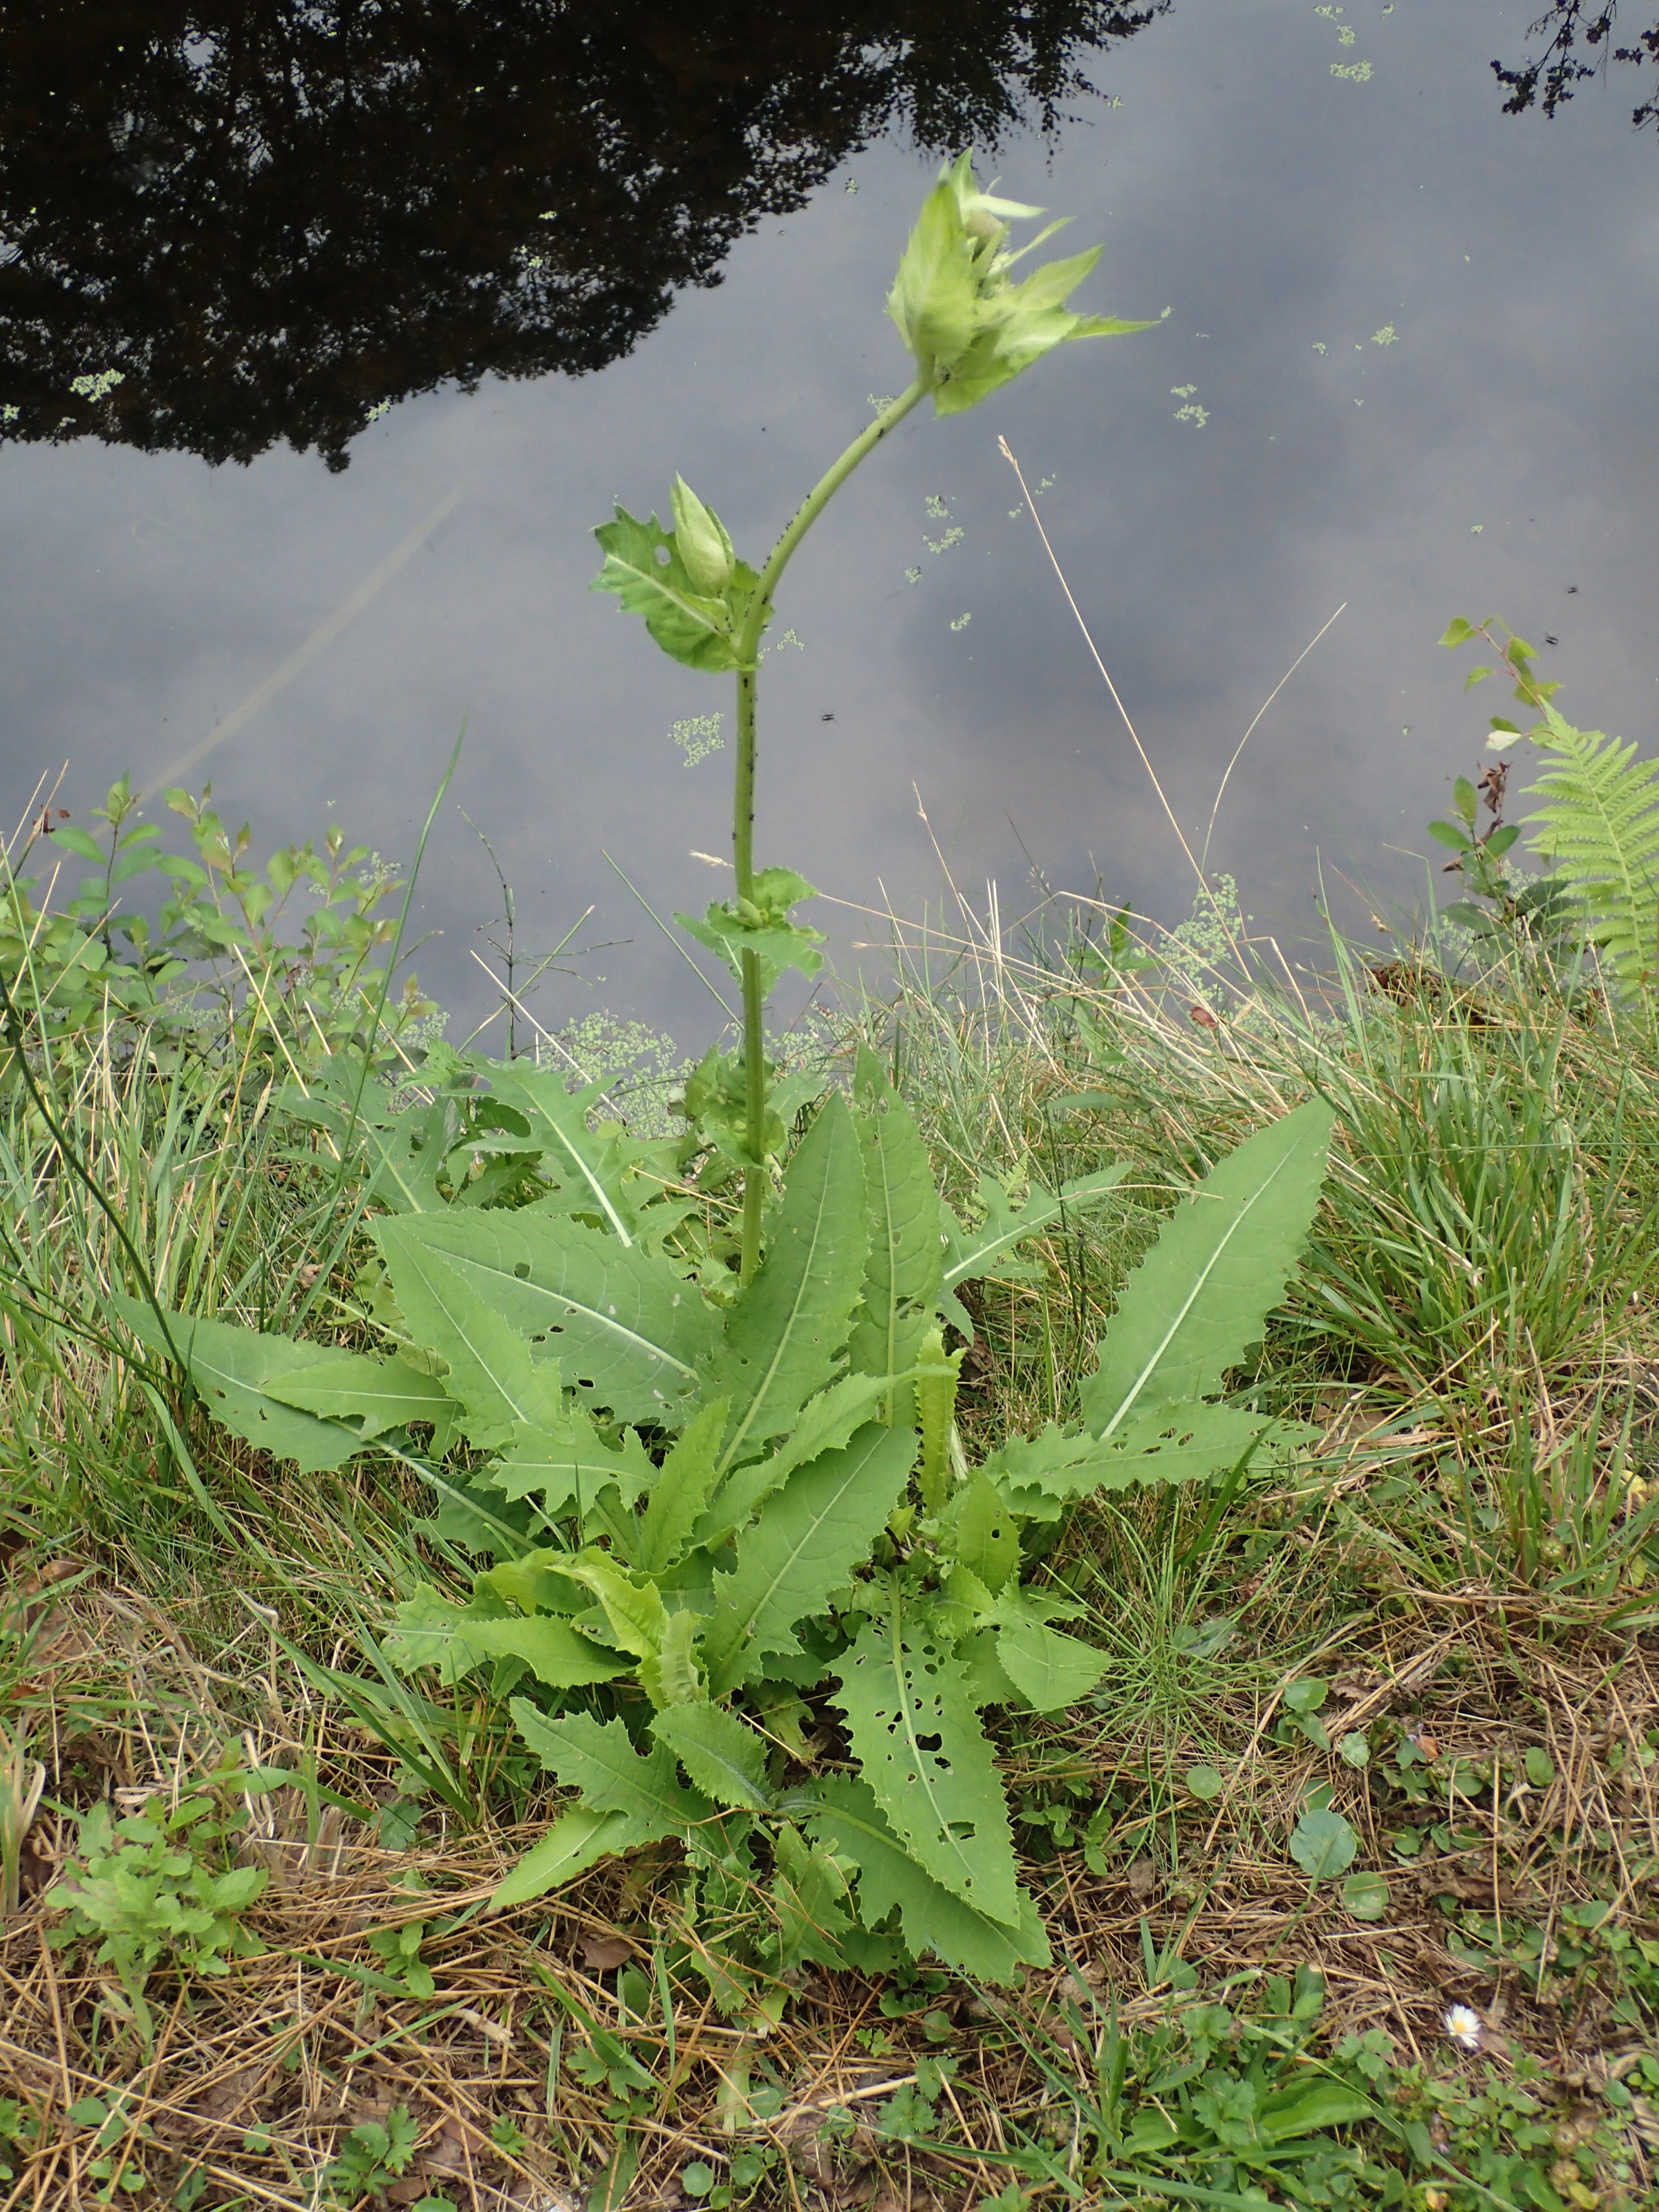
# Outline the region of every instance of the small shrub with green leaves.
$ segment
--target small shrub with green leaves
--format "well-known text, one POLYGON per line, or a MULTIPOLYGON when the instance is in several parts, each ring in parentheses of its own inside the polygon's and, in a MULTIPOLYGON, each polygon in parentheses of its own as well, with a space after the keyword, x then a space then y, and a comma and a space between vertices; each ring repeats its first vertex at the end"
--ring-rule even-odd
POLYGON ((46 2122, 40 2114, 12 2098, 0 2098, 0 2183, 15 2180, 17 2170, 11 2161, 35 2147, 46 2132, 46 2122))
POLYGON ((392 2107, 384 2122, 367 2121, 350 2129, 325 2173, 331 2203, 342 2206, 356 2204, 366 2195, 381 2196, 387 2183, 399 2179, 412 2161, 420 2132, 406 2106, 392 2107))
MULTIPOLYGON (((382 973, 375 962, 396 936, 396 921, 377 910, 401 886, 397 870, 331 825, 319 853, 312 843, 275 852, 262 872, 249 862, 250 830, 230 830, 209 805, 210 785, 199 800, 180 788, 167 793, 167 807, 186 823, 194 857, 165 851, 159 826, 144 821, 129 778, 120 778, 91 813, 97 834, 50 808, 34 821, 22 850, 0 859, 0 976, 28 1042, 61 1048, 76 1039, 149 1039, 150 1049, 213 1050, 264 1040, 273 1055, 282 1047, 303 1062, 374 1034, 382 973), (90 868, 71 896, 58 895, 58 877, 70 856, 90 868), (167 891, 153 920, 132 903, 135 891, 161 884, 167 891)), ((391 1013, 393 1033, 425 1012, 412 985, 391 1013)))
POLYGON ((928 196, 889 302, 916 367, 914 383, 828 471, 757 574, 738 561, 719 520, 678 482, 672 533, 623 514, 598 532, 607 557, 599 580, 682 662, 736 675, 736 897, 687 927, 733 967, 744 994, 742 1054, 710 1054, 686 1085, 684 1140, 647 1143, 595 1115, 600 1086, 570 1091, 554 1070, 438 1050, 424 1064, 430 1100, 403 1116, 362 1115, 347 1077, 308 1104, 337 1142, 362 1140, 376 1259, 367 1308, 396 1347, 386 1358, 157 1314, 130 1297, 118 1310, 153 1352, 183 1346, 198 1391, 237 1432, 308 1469, 331 1468, 369 1445, 402 1454, 441 1494, 437 1534, 487 1559, 465 1605, 428 1588, 402 1607, 391 1654, 404 1668, 486 1679, 572 1802, 495 1895, 498 1906, 527 1901, 613 1854, 672 1842, 682 1855, 681 1950, 730 2010, 781 2006, 784 1978, 805 1961, 883 1968, 927 1952, 978 1978, 1005 1982, 1048 1954, 1037 1908, 1018 1881, 1010 1816, 982 1712, 1061 1710, 1091 1691, 1104 1662, 1063 1626, 1082 1609, 1030 1576, 1065 1512, 1091 1492, 1237 1475, 1273 1426, 1267 1415, 1221 1395, 1285 1291, 1325 1176, 1330 1111, 1307 1103, 1223 1159, 1173 1215, 1124 1291, 1073 1419, 969 1462, 952 1417, 961 1354, 945 1352, 945 1326, 972 1333, 957 1290, 1122 1179, 1115 1164, 1015 1203, 988 1178, 971 1226, 940 1201, 918 1127, 872 1052, 860 1051, 847 1086, 776 1082, 761 1029, 764 1000, 783 968, 817 969, 819 940, 791 917, 809 888, 789 869, 752 869, 756 671, 771 597, 791 552, 849 471, 928 393, 945 414, 973 404, 1060 342, 1129 327, 1074 317, 1062 304, 1096 258, 1086 254, 1008 283, 1007 218, 1033 213, 980 195, 964 157, 928 196), (741 1226, 733 1253, 684 1178, 698 1162, 717 1187, 742 1176, 741 1226))
POLYGON ((264 1947, 240 1917, 262 1893, 270 1877, 263 1868, 231 1863, 246 1816, 223 1813, 213 1795, 198 1792, 173 1804, 153 1796, 140 1813, 118 1820, 105 1802, 94 1806, 81 1820, 76 1852, 43 1901, 67 1916, 53 1942, 95 1942, 95 1963, 113 1967, 146 2043, 152 2026, 143 1990, 156 1966, 208 1976, 228 1974, 232 1960, 260 1955, 264 1947))
MULTIPOLYGON (((1518 741, 1531 741, 1544 757, 1535 781, 1523 795, 1537 803, 1524 822, 1535 827, 1532 848, 1553 869, 1544 881, 1512 897, 1496 866, 1520 835, 1522 824, 1508 823, 1479 842, 1474 837, 1474 792, 1465 782, 1457 790, 1460 824, 1435 823, 1431 831, 1462 858, 1474 891, 1492 902, 1499 915, 1523 921, 1534 934, 1554 935, 1570 920, 1597 949, 1613 989, 1654 1017, 1659 988, 1659 762, 1638 760, 1635 744, 1569 725, 1552 703, 1559 684, 1540 681, 1534 671, 1534 648, 1492 620, 1474 625, 1460 616, 1449 626, 1440 642, 1453 650, 1479 636, 1497 648, 1502 670, 1515 678, 1512 696, 1541 718, 1525 732, 1504 716, 1492 717, 1488 750, 1507 750, 1518 741)), ((1490 926, 1490 914, 1474 907, 1453 911, 1478 928, 1490 926)), ((1498 672, 1480 664, 1469 672, 1466 690, 1498 672)))

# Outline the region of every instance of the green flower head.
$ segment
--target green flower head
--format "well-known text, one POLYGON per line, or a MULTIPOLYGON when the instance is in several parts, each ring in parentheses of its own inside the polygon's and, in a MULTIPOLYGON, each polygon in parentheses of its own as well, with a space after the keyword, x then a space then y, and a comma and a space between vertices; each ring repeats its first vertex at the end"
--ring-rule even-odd
POLYGON ((1003 250, 1012 222, 1040 216, 1044 210, 993 197, 978 190, 969 154, 943 168, 908 242, 888 302, 888 312, 933 393, 936 413, 962 412, 1005 385, 1055 346, 1075 338, 1117 335, 1148 327, 1147 323, 1073 314, 1065 303, 1100 258, 1101 247, 1048 264, 1017 284, 1007 273, 1017 261, 1063 227, 1063 221, 1050 224, 1017 254, 1003 250))

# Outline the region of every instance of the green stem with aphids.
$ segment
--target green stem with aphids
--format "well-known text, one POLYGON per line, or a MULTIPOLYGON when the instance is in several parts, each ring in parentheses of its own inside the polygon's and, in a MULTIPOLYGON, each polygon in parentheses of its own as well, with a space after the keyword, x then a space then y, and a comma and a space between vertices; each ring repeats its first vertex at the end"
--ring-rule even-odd
MULTIPOLYGON (((734 788, 733 844, 737 896, 752 902, 755 885, 753 854, 757 690, 760 642, 775 590, 790 558, 838 489, 860 462, 933 388, 933 377, 919 377, 902 395, 888 405, 840 455, 808 495, 777 542, 763 571, 737 637, 737 755, 734 788)), ((758 1265, 765 1193, 764 1137, 767 1091, 762 969, 758 955, 746 950, 742 956, 746 1138, 740 1282, 747 1284, 758 1265)))

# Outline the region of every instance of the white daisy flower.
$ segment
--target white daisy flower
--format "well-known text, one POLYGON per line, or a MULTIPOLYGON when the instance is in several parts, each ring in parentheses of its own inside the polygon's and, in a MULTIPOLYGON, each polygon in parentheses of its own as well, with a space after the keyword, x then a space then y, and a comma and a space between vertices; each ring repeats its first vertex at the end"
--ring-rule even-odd
POLYGON ((1443 2023, 1446 2033, 1465 2048, 1473 2051, 1480 2048, 1482 2023, 1478 2014, 1468 2006, 1455 2003, 1447 2011, 1443 2023))

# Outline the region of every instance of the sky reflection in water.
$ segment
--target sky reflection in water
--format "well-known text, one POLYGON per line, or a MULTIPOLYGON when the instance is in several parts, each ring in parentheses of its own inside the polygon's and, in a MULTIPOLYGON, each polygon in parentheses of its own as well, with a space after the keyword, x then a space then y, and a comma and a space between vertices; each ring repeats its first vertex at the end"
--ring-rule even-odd
MULTIPOLYGON (((1288 948, 1312 936, 1317 864, 1392 897, 1420 896, 1424 824, 1479 757, 1490 702, 1433 643, 1450 614, 1500 612, 1540 647, 1569 715, 1649 742, 1659 691, 1654 440, 1659 145, 1632 131, 1625 85, 1590 86, 1555 120, 1505 118, 1488 64, 1523 48, 1528 8, 1181 3, 1089 64, 1101 91, 1048 154, 1036 134, 1009 137, 997 161, 1006 191, 1076 215, 1075 242, 1108 247, 1080 308, 1170 318, 1145 335, 1066 349, 992 404, 949 423, 916 416, 844 492, 791 569, 774 629, 799 636, 765 664, 758 849, 848 902, 917 915, 944 887, 916 792, 957 884, 977 898, 996 877, 1005 919, 1030 898, 1030 872, 1178 919, 1193 884, 1037 542, 996 437, 1019 455, 1077 598, 1189 835, 1201 834, 1222 768, 1267 695, 1340 602, 1347 608, 1264 718, 1231 783, 1210 856, 1288 948)), ((151 787, 185 759, 264 846, 316 833, 331 816, 381 850, 408 852, 463 718, 468 736, 454 792, 514 879, 525 944, 551 945, 592 904, 576 945, 627 939, 543 984, 533 1008, 551 1026, 601 1004, 670 1024, 695 1045, 715 1009, 600 858, 611 853, 661 911, 702 905, 720 885, 695 853, 727 850, 727 786, 719 754, 687 768, 673 726, 729 708, 726 684, 678 669, 587 586, 598 562, 588 529, 616 501, 661 510, 678 467, 757 560, 821 467, 906 371, 880 303, 933 160, 887 141, 842 161, 799 207, 730 244, 717 288, 683 290, 602 373, 435 389, 400 402, 349 441, 346 470, 276 445, 244 467, 82 439, 4 450, 5 808, 20 812, 40 772, 70 760, 63 798, 79 815, 122 769, 151 787)), ((471 957, 500 898, 488 858, 453 805, 433 837, 419 903, 422 976, 471 1024, 489 992, 471 957)), ((317 406, 337 432, 345 392, 339 347, 317 406)), ((831 908, 839 957, 879 930, 831 908)), ((1340 919, 1363 927, 1369 903, 1328 874, 1340 919)))

